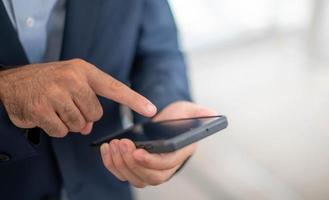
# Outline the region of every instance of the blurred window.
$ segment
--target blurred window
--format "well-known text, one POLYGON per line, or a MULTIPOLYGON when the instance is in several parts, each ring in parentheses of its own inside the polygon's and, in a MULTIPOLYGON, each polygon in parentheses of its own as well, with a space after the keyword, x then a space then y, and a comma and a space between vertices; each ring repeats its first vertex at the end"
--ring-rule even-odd
POLYGON ((227 0, 169 0, 175 15, 177 22, 180 29, 184 47, 188 50, 216 44, 217 45, 224 41, 240 40, 247 38, 260 36, 277 32, 286 32, 305 29, 308 27, 312 8, 311 5, 316 0, 227 0))

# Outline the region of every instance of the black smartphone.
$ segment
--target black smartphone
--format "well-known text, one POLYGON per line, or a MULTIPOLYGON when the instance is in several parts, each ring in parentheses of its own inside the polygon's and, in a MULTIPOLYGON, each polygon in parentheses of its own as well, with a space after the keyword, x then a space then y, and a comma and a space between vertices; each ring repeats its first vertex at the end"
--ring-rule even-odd
POLYGON ((213 116, 199 117, 179 119, 160 121, 156 122, 152 121, 148 121, 144 123, 137 124, 129 128, 99 139, 90 144, 95 147, 99 147, 102 143, 108 142, 114 139, 121 139, 126 138, 132 140, 135 144, 137 148, 142 148, 152 153, 161 153, 172 152, 197 141, 202 139, 219 131, 226 128, 228 125, 227 118, 221 115, 219 116, 213 116))

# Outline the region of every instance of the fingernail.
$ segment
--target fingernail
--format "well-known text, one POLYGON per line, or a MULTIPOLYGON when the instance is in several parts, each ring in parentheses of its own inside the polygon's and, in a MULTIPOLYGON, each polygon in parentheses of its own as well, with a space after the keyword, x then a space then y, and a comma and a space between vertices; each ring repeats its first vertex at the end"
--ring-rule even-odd
POLYGON ((101 145, 100 149, 101 153, 103 156, 107 155, 109 151, 109 147, 107 143, 105 143, 101 145))
POLYGON ((121 153, 126 153, 127 152, 127 148, 126 144, 122 143, 120 145, 120 149, 121 153))
POLYGON ((146 106, 146 109, 147 113, 148 113, 153 116, 155 113, 156 115, 157 108, 151 103, 150 103, 146 106))
POLYGON ((115 142, 112 142, 111 145, 111 151, 113 154, 117 153, 117 146, 115 142))

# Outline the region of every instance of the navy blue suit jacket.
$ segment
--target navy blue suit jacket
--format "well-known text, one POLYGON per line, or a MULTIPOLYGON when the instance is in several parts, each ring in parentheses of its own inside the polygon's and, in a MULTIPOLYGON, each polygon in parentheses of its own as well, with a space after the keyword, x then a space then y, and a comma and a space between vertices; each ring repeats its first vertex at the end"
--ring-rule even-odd
MULTIPOLYGON (((75 58, 81 58, 97 66, 102 70, 128 85, 151 100, 160 110, 169 104, 178 100, 189 100, 189 96, 184 61, 178 47, 176 29, 173 18, 166 0, 68 0, 62 52, 60 60, 65 60, 75 58)), ((13 199, 36 200, 58 195, 62 186, 64 186, 71 200, 110 199, 118 199, 122 200, 131 199, 129 185, 118 181, 103 167, 99 153, 90 148, 89 143, 95 139, 122 128, 118 104, 106 99, 100 98, 104 111, 103 118, 95 124, 93 131, 90 136, 82 136, 78 134, 70 134, 62 139, 50 138, 40 130, 36 129, 35 133, 40 133, 40 142, 34 143, 23 135, 23 130, 16 127, 9 120, 4 107, 0 104, 0 154, 9 156, 10 160, 0 159, 0 199, 9 200, 13 199)), ((2 2, 0 0, 0 64, 5 67, 25 65, 29 63, 16 32, 12 26, 2 2)), ((135 115, 135 121, 143 120, 141 116, 135 115)))

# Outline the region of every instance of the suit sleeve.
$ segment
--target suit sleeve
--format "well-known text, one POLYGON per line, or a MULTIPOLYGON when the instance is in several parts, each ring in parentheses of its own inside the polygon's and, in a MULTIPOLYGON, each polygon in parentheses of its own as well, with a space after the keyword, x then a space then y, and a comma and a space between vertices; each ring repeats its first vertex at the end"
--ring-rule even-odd
MULTIPOLYGON (((2 104, 1 99, 0 102, 0 154, 9 156, 10 160, 8 160, 4 161, 0 160, 0 165, 5 164, 6 164, 20 160, 26 158, 36 155, 37 155, 37 153, 33 146, 30 144, 29 140, 24 137, 24 130, 18 128, 13 125, 9 119, 9 118, 3 105, 2 104)), ((0 71, 4 69, 2 65, 0 63, 0 71)))
MULTIPOLYGON (((141 20, 140 31, 135 60, 133 69, 131 73, 131 84, 132 88, 145 96, 153 102, 157 107, 159 111, 171 103, 181 100, 191 100, 186 73, 186 66, 183 55, 179 48, 177 36, 177 29, 169 6, 166 0, 144 0, 144 6, 141 20)), ((143 117, 137 114, 134 114, 135 122, 143 121, 143 117)))

